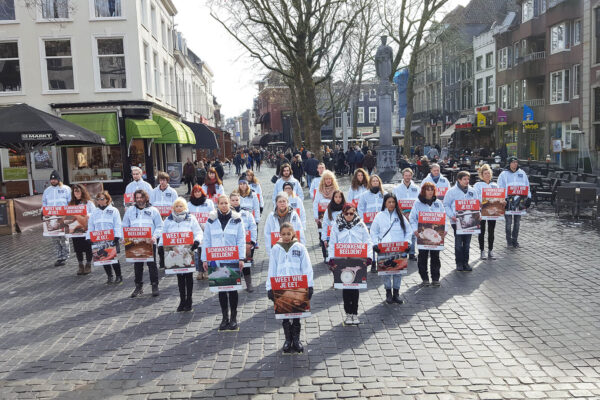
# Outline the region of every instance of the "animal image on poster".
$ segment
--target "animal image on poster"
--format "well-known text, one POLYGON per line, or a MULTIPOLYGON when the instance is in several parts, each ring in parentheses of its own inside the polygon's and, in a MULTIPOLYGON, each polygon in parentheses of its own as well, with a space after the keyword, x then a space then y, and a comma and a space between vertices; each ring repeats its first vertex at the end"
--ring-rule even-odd
POLYGON ((377 269, 378 275, 394 275, 399 274, 403 275, 407 274, 408 260, 406 253, 408 250, 409 246, 408 242, 393 242, 389 243, 378 243, 379 252, 377 256, 377 269))
POLYGON ((221 247, 210 247, 206 249, 206 255, 208 267, 209 289, 212 292, 228 291, 241 289, 241 275, 239 265, 239 252, 237 246, 223 246, 221 247))
POLYGON ((333 273, 334 281, 334 288, 339 289, 367 289, 367 265, 371 265, 366 258, 333 258, 333 266, 330 268, 333 273))
POLYGON ((65 236, 65 206, 47 206, 42 208, 43 218, 43 236, 53 237, 56 236, 65 236))
POLYGON ((108 230, 90 231, 90 239, 92 243, 92 251, 93 265, 96 266, 107 265, 115 263, 117 258, 117 249, 113 242, 114 240, 114 231, 112 229, 108 230))
POLYGON ((480 214, 480 203, 478 199, 471 199, 467 200, 455 200, 456 216, 456 224, 457 234, 480 234, 480 223, 481 219, 480 214))
POLYGON ((123 227, 126 261, 129 262, 154 262, 154 252, 152 240, 151 229, 150 227, 123 227))
POLYGON ((443 250, 444 246, 445 221, 446 214, 443 212, 420 212, 418 219, 418 226, 415 234, 417 238, 417 248, 424 250, 443 250))
POLYGON ((194 241, 193 232, 170 232, 162 234, 165 264, 165 274, 174 274, 195 272, 194 256, 191 248, 194 241))
POLYGON ((528 196, 529 190, 529 186, 519 186, 509 185, 507 193, 507 201, 505 215, 526 215, 526 209, 525 202, 528 196))
POLYGON ((296 275, 292 276, 271 277, 271 287, 273 291, 274 301, 274 306, 276 319, 299 318, 305 318, 311 316, 308 283, 308 279, 306 275, 296 275))
POLYGON ((65 206, 64 228, 65 236, 68 237, 85 237, 86 235, 88 218, 87 213, 87 205, 76 205, 72 206, 65 206))
POLYGON ((404 216, 408 219, 413 206, 415 201, 415 199, 398 199, 398 203, 401 209, 404 216))
POLYGON ((506 190, 503 188, 484 188, 482 191, 481 216, 481 220, 502 220, 505 213, 505 206, 506 190))
POLYGON ((318 211, 318 224, 317 222, 319 232, 321 232, 322 226, 322 222, 323 218, 328 206, 328 201, 327 203, 323 202, 319 202, 317 207, 318 211))

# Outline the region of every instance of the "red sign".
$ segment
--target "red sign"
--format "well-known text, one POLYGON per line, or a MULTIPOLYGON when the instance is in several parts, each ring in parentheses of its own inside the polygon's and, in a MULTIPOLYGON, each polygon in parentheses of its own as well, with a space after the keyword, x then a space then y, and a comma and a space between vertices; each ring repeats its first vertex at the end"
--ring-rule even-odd
POLYGON ((317 189, 313 189, 313 199, 314 199, 316 195, 317 189))
POLYGON ((206 249, 207 261, 226 261, 239 260, 239 252, 237 246, 225 246, 221 247, 210 247, 206 249))
POLYGON ((527 186, 515 186, 512 185, 508 186, 508 196, 526 196, 528 195, 529 187, 527 186))
POLYGON ((320 203, 322 202, 318 203, 318 212, 325 212, 327 209, 329 203, 320 203))
POLYGON ((260 203, 261 199, 261 194, 257 194, 259 193, 255 194, 257 195, 258 202, 260 203))
POLYGON ((478 199, 467 199, 463 200, 455 200, 455 207, 456 211, 479 211, 480 209, 480 203, 478 199))
POLYGON ((251 243, 251 232, 250 230, 246 230, 245 238, 245 242, 247 243, 251 243))
POLYGON ((490 110, 490 106, 479 106, 481 107, 477 107, 476 110, 477 112, 481 112, 488 111, 490 110))
POLYGON ((114 239, 114 230, 110 229, 111 230, 105 230, 91 231, 90 234, 90 239, 92 242, 107 241, 113 241, 114 239))
POLYGON ((351 203, 355 209, 356 207, 357 209, 358 203, 358 199, 354 199, 354 201, 353 199, 351 203))
POLYGON ((161 216, 162 217, 164 218, 170 215, 172 210, 172 207, 170 206, 155 206, 159 212, 161 216))
POLYGON ((367 243, 336 243, 334 247, 334 257, 339 258, 346 258, 350 257, 357 258, 367 258, 367 243))
POLYGON ((436 187, 436 197, 438 197, 441 199, 443 199, 449 188, 447 187, 436 187))
MULTIPOLYGON (((271 232, 271 247, 275 245, 278 241, 280 237, 280 232, 271 232)), ((296 235, 298 240, 300 240, 300 232, 298 231, 296 231, 296 235)))
POLYGON ((377 213, 376 211, 374 212, 369 212, 363 213, 363 222, 366 223, 372 223, 377 213))
POLYGON ((194 241, 193 232, 190 231, 186 232, 176 232, 164 233, 162 234, 163 242, 163 246, 187 245, 192 245, 194 241))
POLYGON ((125 227, 123 228, 124 238, 126 239, 143 238, 151 238, 151 227, 125 227))
POLYGON ((300 208, 295 208, 295 209, 297 213, 299 217, 300 215, 300 211, 301 213, 300 208))
POLYGON ((204 213, 197 213, 192 213, 192 215, 197 219, 198 223, 206 223, 208 219, 209 215, 209 213, 208 212, 204 213))
POLYGON ((409 246, 408 242, 391 242, 387 243, 380 243, 379 242, 378 247, 380 251, 380 254, 395 253, 400 253, 405 252, 408 250, 409 246))
POLYGON ((308 284, 307 275, 294 275, 292 276, 280 276, 271 278, 271 286, 272 290, 283 290, 294 289, 307 288, 308 284))
POLYGON ((83 216, 87 215, 87 206, 85 205, 75 205, 71 206, 65 206, 65 215, 69 216, 70 215, 83 215, 83 216))
POLYGON ((125 193, 124 196, 124 202, 125 206, 129 205, 133 205, 134 201, 134 193, 125 193))
POLYGON ((411 211, 415 201, 415 199, 398 199, 398 202, 400 207, 403 212, 404 213, 409 212, 411 211))
POLYGON ((445 225, 445 220, 446 214, 442 212, 419 212, 419 216, 418 221, 419 223, 423 223, 441 225, 445 225))
POLYGON ((468 123, 458 124, 455 125, 455 128, 458 129, 464 129, 473 127, 473 124, 469 122, 468 123))
POLYGON ((333 226, 329 225, 327 227, 327 237, 329 238, 331 234, 332 227, 333 226))
POLYGON ((44 206, 42 212, 43 210, 43 216, 62 216, 66 215, 65 208, 65 206, 44 206))
POLYGON ((483 199, 496 198, 504 199, 506 196, 506 190, 503 188, 483 188, 482 191, 482 197, 483 199))

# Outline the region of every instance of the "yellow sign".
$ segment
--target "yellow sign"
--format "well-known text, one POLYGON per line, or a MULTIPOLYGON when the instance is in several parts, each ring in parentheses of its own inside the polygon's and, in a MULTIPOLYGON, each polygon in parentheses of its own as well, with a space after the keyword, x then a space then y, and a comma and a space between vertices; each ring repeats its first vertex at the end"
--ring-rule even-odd
POLYGON ((539 124, 537 123, 529 122, 525 123, 525 121, 523 125, 526 130, 534 130, 539 129, 539 124))
POLYGON ((486 125, 486 118, 482 113, 478 112, 477 113, 477 126, 480 127, 485 127, 486 125))

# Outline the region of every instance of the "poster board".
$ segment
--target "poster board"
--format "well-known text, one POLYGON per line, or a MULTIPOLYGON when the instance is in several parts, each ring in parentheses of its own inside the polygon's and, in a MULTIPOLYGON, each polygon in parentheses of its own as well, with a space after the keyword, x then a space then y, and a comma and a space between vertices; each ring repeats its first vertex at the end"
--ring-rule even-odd
POLYGON ((333 264, 331 268, 334 280, 334 288, 339 289, 367 289, 367 266, 370 265, 367 258, 355 257, 350 257, 348 258, 332 258, 333 264))
POLYGON ((408 219, 413 206, 415 201, 415 199, 400 199, 399 198, 398 203, 402 211, 402 214, 408 219))
POLYGON ((506 190, 503 188, 482 188, 481 220, 499 220, 503 219, 505 211, 505 206, 506 190))
MULTIPOLYGON (((280 238, 280 232, 271 232, 271 236, 270 234, 271 240, 271 247, 275 245, 278 241, 280 238)), ((300 231, 298 230, 296 230, 296 236, 298 240, 299 242, 300 240, 300 231)))
POLYGON ((478 199, 467 199, 463 200, 455 200, 456 220, 456 233, 460 235, 479 234, 480 232, 480 224, 481 220, 480 211, 480 203, 478 199))
POLYGON ((64 219, 65 231, 65 237, 85 237, 88 228, 88 224, 87 205, 83 204, 79 205, 65 206, 65 215, 64 219))
POLYGON ((437 199, 443 201, 444 198, 446 194, 449 189, 448 187, 437 187, 436 185, 436 195, 437 199))
POLYGON ((308 283, 308 279, 306 275, 294 275, 290 276, 271 277, 271 288, 273 291, 274 303, 274 307, 276 319, 303 318, 311 316, 308 283))
POLYGON ((46 206, 42 208, 43 220, 43 236, 50 237, 56 237, 65 235, 65 218, 66 214, 65 210, 65 206, 46 206))
POLYGON ((206 249, 206 254, 208 266, 209 290, 212 292, 216 292, 238 290, 242 289, 241 280, 241 272, 239 266, 239 252, 237 246, 222 246, 220 247, 210 247, 206 249))
POLYGON ((507 192, 507 201, 505 215, 526 215, 526 211, 525 202, 528 196, 529 192, 529 187, 527 186, 509 185, 507 192))
POLYGON ((415 232, 417 239, 417 248, 420 250, 443 250, 444 246, 444 238, 446 215, 444 212, 419 212, 417 232, 415 232))
POLYGON ((388 243, 378 243, 379 252, 377 258, 377 271, 379 276, 390 275, 407 275, 408 259, 406 253, 409 248, 409 242, 390 242, 388 243))
POLYGON ((155 262, 154 251, 152 240, 151 227, 123 227, 126 261, 129 262, 155 262))
POLYGON ((106 230, 90 231, 90 239, 92 243, 92 250, 93 266, 109 265, 117 262, 117 249, 113 242, 114 240, 114 229, 110 229, 106 230))
POLYGON ((169 176, 170 180, 169 181, 169 185, 174 188, 181 186, 182 178, 182 162, 168 162, 167 165, 167 171, 166 171, 169 176))
POLYGON ((196 270, 194 260, 194 255, 191 249, 194 242, 193 232, 188 231, 186 232, 171 232, 162 234, 162 242, 164 251, 165 273, 167 275, 173 275, 193 272, 196 270))

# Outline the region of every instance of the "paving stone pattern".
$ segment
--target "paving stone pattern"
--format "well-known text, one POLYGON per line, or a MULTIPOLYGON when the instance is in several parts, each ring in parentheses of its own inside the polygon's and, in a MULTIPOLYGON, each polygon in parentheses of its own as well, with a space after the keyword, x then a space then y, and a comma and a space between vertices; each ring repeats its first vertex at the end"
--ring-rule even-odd
MULTIPOLYGON (((282 355, 283 332, 264 290, 267 268, 261 223, 258 228, 261 245, 253 271, 254 283, 259 286, 254 293, 240 292, 239 333, 217 333, 220 311, 217 297, 209 291, 206 282, 195 282, 194 307, 192 313, 175 313, 178 300, 176 278, 161 276, 159 298, 150 298, 147 271, 145 296, 137 300, 128 297, 133 287, 133 266, 122 261, 125 285, 106 287, 104 269, 96 267, 90 276, 76 276, 76 262, 73 253, 66 267, 55 267, 52 243, 37 230, 19 235, 0 237, 0 262, 3 278, 0 283, 0 398, 121 399, 237 398, 242 399, 333 399, 338 398, 501 399, 600 398, 600 308, 598 292, 599 231, 589 222, 575 223, 555 218, 551 210, 537 209, 522 221, 520 249, 505 249, 503 221, 497 225, 497 261, 480 261, 476 237, 472 239, 471 255, 472 273, 454 271, 452 233, 442 254, 442 288, 420 288, 416 264, 411 262, 401 290, 405 305, 385 305, 385 293, 380 278, 369 273, 369 289, 360 293, 360 327, 342 327, 343 311, 341 291, 331 289, 332 279, 322 260, 316 228, 309 215, 307 239, 315 274, 315 292, 312 302, 313 317, 302 321, 302 339, 306 345, 304 355, 282 355)), ((265 168, 259 174, 267 199, 272 194, 271 168, 265 168)), ((224 184, 230 191, 237 182, 230 174, 224 184)), ((339 180, 345 190, 350 180, 339 180)))

